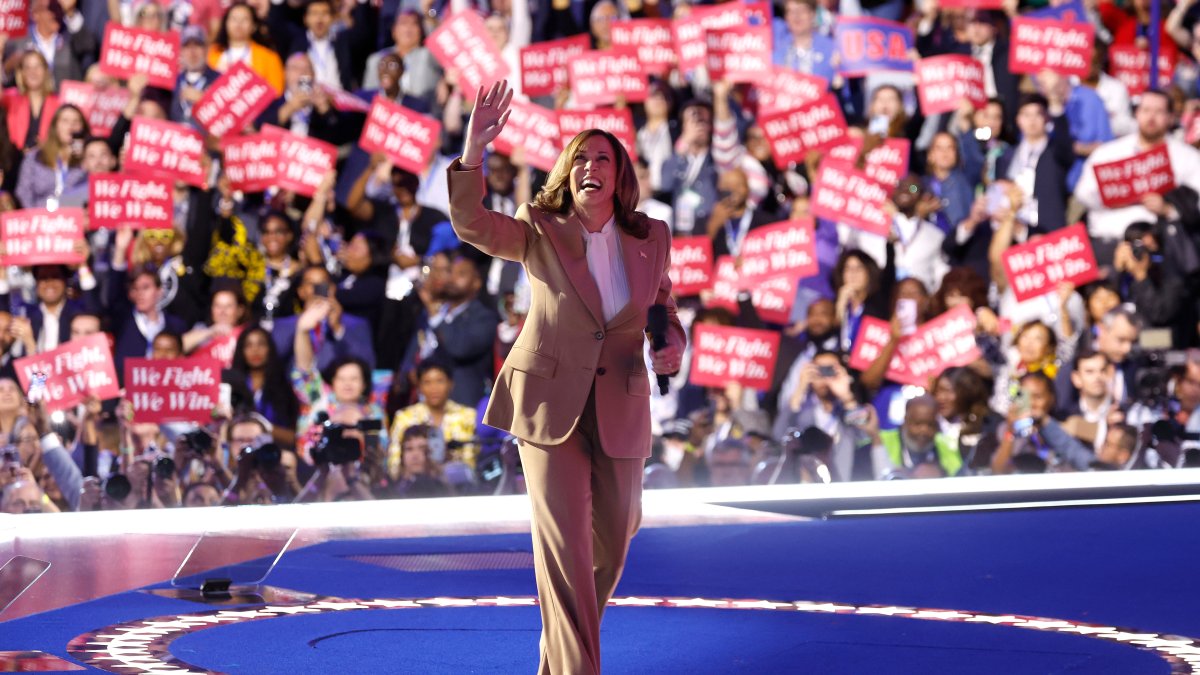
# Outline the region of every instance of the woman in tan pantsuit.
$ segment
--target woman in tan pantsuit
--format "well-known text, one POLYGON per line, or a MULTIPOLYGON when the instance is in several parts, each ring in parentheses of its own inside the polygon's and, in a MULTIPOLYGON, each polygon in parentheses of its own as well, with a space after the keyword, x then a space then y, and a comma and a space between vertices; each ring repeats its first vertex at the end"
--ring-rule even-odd
POLYGON ((578 134, 559 157, 541 192, 531 204, 522 204, 514 219, 484 208, 483 151, 506 124, 512 92, 503 81, 478 94, 467 130, 463 156, 449 167, 450 219, 458 236, 490 255, 523 263, 533 292, 527 320, 496 381, 483 422, 516 435, 533 512, 532 535, 543 626, 539 672, 566 675, 600 672, 599 626, 602 613, 621 575, 629 542, 639 526, 642 471, 651 446, 649 397, 652 376, 645 369, 647 309, 654 304, 665 305, 669 319, 668 346, 650 354, 653 372, 670 375, 679 369, 686 337, 675 311, 668 274, 671 239, 667 225, 635 211, 639 195, 633 169, 626 151, 612 135, 595 129, 578 134))

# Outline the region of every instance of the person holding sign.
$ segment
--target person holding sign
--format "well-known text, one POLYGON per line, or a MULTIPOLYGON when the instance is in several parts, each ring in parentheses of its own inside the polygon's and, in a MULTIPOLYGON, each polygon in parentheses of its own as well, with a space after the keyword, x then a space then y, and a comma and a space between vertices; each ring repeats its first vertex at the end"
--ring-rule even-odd
POLYGON ((635 211, 639 195, 632 164, 623 146, 610 134, 593 128, 579 133, 559 156, 541 192, 511 218, 484 208, 483 149, 499 135, 508 120, 512 91, 504 80, 478 92, 466 132, 463 156, 448 167, 451 222, 458 236, 490 255, 523 263, 529 279, 537 279, 526 324, 499 374, 483 422, 516 435, 533 512, 532 534, 543 623, 540 673, 599 673, 601 615, 621 575, 628 545, 639 524, 643 463, 650 454, 650 376, 644 370, 647 313, 651 305, 663 305, 667 317, 666 346, 651 353, 653 372, 667 376, 680 370, 686 336, 675 310, 668 273, 671 236, 667 225, 635 211))
POLYGON ((236 2, 229 6, 222 20, 221 27, 209 50, 208 59, 210 67, 222 73, 237 63, 244 63, 269 83, 277 93, 282 94, 284 87, 284 69, 280 58, 275 51, 257 42, 261 34, 256 13, 251 7, 243 2, 236 2))

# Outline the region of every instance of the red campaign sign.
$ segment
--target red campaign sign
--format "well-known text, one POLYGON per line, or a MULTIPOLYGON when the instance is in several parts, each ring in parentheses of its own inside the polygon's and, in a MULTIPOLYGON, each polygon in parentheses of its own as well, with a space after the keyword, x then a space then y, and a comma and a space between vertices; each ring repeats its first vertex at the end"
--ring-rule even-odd
MULTIPOLYGON (((865 159, 864 168, 867 175, 877 181, 890 185, 898 183, 899 179, 908 174, 911 141, 903 138, 889 138, 869 153, 865 159)), ((845 143, 829 150, 828 155, 829 159, 840 160, 856 164, 864 143, 864 138, 847 136, 845 143)))
POLYGON ((84 262, 84 258, 76 250, 76 243, 84 237, 84 211, 80 208, 60 208, 54 211, 43 209, 27 209, 8 212, 0 215, 0 237, 4 245, 4 254, 0 259, 4 265, 77 264, 84 262))
POLYGON ((262 192, 277 183, 280 161, 278 140, 275 136, 267 134, 248 135, 225 141, 222 146, 224 159, 223 170, 230 180, 232 190, 249 193, 262 192))
POLYGON ((521 48, 520 52, 521 74, 521 88, 524 95, 531 97, 551 95, 561 88, 567 86, 569 81, 567 64, 570 59, 590 49, 590 40, 587 35, 581 34, 571 37, 537 43, 521 48))
POLYGON ((672 26, 673 40, 675 47, 676 62, 681 73, 687 73, 705 65, 706 57, 706 46, 705 29, 701 21, 701 17, 696 15, 695 8, 690 16, 674 19, 672 26))
POLYGON ((387 155, 394 165, 418 175, 424 171, 435 148, 440 141, 441 125, 438 121, 410 110, 381 96, 375 97, 359 140, 359 146, 368 152, 381 152, 387 155))
POLYGON ((230 368, 232 365, 235 347, 243 329, 239 328, 229 334, 212 339, 192 353, 191 357, 215 359, 223 368, 230 368))
MULTIPOLYGON (((886 371, 886 378, 897 383, 927 387, 930 380, 949 367, 966 365, 982 357, 975 338, 976 319, 969 307, 962 305, 921 325, 915 333, 900 340, 886 371)), ((850 368, 863 371, 870 367, 891 340, 891 330, 888 322, 874 317, 863 317, 849 361, 850 368)))
POLYGON ((674 295, 680 297, 695 295, 713 286, 713 262, 712 243, 711 238, 704 236, 674 238, 672 242, 671 261, 669 272, 674 295))
POLYGON ((643 102, 648 92, 647 74, 638 61, 636 51, 603 50, 585 52, 573 58, 569 65, 570 82, 574 105, 582 106, 595 106, 612 104, 622 97, 626 103, 643 102))
POLYGON ((192 116, 200 126, 214 136, 221 137, 231 134, 240 134, 261 112, 267 108, 276 96, 275 91, 268 82, 244 64, 239 62, 230 68, 211 85, 192 109, 192 116))
POLYGON ((99 66, 102 71, 118 78, 127 79, 136 74, 146 74, 149 85, 166 89, 174 89, 178 74, 180 47, 180 34, 176 31, 155 31, 124 27, 114 22, 108 22, 104 33, 99 66))
POLYGON ((329 143, 298 135, 278 127, 268 125, 263 127, 263 134, 274 138, 278 143, 277 186, 284 190, 291 190, 299 194, 310 197, 314 195, 326 175, 334 171, 337 158, 337 148, 329 143))
POLYGON ((535 104, 514 100, 510 104, 510 116, 506 125, 494 142, 495 149, 499 152, 511 156, 517 148, 522 149, 525 162, 538 169, 549 172, 554 166, 562 147, 556 111, 535 104))
POLYGON ((117 398, 121 395, 107 336, 101 332, 68 342, 51 351, 28 356, 14 361, 14 367, 23 390, 28 392, 35 373, 46 377, 41 394, 41 400, 46 410, 53 411, 70 409, 92 394, 102 400, 117 398))
POLYGON ((772 68, 772 75, 765 83, 757 88, 758 102, 758 114, 766 116, 795 109, 818 100, 829 90, 828 82, 823 78, 798 72, 785 67, 777 66, 772 68))
POLYGON ((28 21, 29 13, 28 0, 0 0, 0 34, 10 37, 25 37, 28 32, 28 21))
POLYGON ((772 148, 773 159, 777 167, 784 169, 791 163, 802 162, 810 150, 821 150, 840 144, 847 133, 847 125, 841 109, 835 97, 827 92, 817 100, 793 110, 761 117, 759 123, 772 148))
POLYGON ((636 51, 640 61, 649 74, 664 76, 674 67, 677 61, 674 49, 674 39, 671 20, 647 18, 613 21, 610 28, 612 45, 618 49, 632 49, 636 51))
POLYGON ((1185 141, 1188 145, 1193 145, 1200 141, 1200 111, 1193 111, 1185 114, 1182 123, 1185 141))
POLYGON ((675 19, 672 26, 677 61, 680 72, 686 73, 706 64, 706 32, 746 25, 764 25, 770 22, 772 15, 769 3, 762 2, 746 3, 734 1, 713 5, 692 7, 688 16, 675 19))
POLYGON ((60 84, 59 96, 60 104, 69 104, 78 107, 87 119, 89 128, 94 136, 110 136, 113 127, 125 108, 130 95, 128 89, 118 86, 107 87, 99 90, 93 85, 84 82, 68 80, 60 84))
POLYGON ((890 197, 890 191, 886 185, 870 177, 866 172, 856 169, 853 164, 831 159, 821 163, 812 191, 811 208, 813 216, 839 222, 881 236, 887 236, 891 230, 892 222, 884 206, 890 197))
POLYGON ((461 89, 469 95, 484 87, 489 87, 496 81, 508 79, 510 74, 508 67, 495 43, 490 36, 479 13, 471 10, 463 10, 455 13, 428 36, 425 45, 442 66, 448 70, 457 70, 461 89))
POLYGON ((1003 9, 1004 5, 1004 0, 938 0, 937 7, 941 9, 1003 9))
POLYGON ((763 73, 770 72, 772 67, 771 38, 771 27, 765 24, 757 26, 741 25, 728 28, 706 31, 706 56, 709 75, 712 80, 726 80, 730 82, 758 82, 762 80, 763 73))
POLYGON ((750 290, 771 279, 783 277, 793 281, 818 274, 818 266, 815 249, 814 226, 812 220, 789 220, 754 229, 747 234, 740 251, 742 261, 739 273, 741 288, 750 290))
POLYGON ((1129 158, 1092 166, 1102 201, 1106 208, 1116 208, 1140 203, 1144 195, 1155 193, 1163 194, 1174 188, 1176 183, 1166 144, 1161 144, 1152 149, 1129 158))
MULTIPOLYGON (((1135 45, 1115 45, 1110 47, 1108 52, 1109 64, 1109 73, 1127 86, 1130 96, 1138 96, 1149 89, 1150 77, 1149 71, 1150 57, 1148 49, 1139 48, 1135 45)), ((1176 65, 1171 54, 1159 53, 1159 89, 1166 88, 1172 81, 1176 65)))
POLYGON ((173 227, 174 203, 172 185, 168 181, 148 176, 136 176, 113 173, 92 174, 89 178, 89 211, 88 228, 92 230, 105 228, 112 229, 128 226, 135 228, 153 228, 168 229, 173 227))
POLYGON ((129 173, 142 173, 173 180, 180 180, 190 185, 203 188, 207 181, 202 160, 205 151, 203 138, 197 130, 181 124, 138 117, 132 121, 129 144, 124 167, 129 173))
MULTIPOLYGON (((787 276, 778 276, 767 279, 751 289, 751 303, 762 320, 768 323, 781 324, 788 324, 794 300, 798 279, 787 276)), ((741 287, 740 276, 732 256, 722 256, 717 259, 711 297, 705 304, 709 307, 722 307, 736 314, 740 312, 737 296, 741 287)))
POLYGON ((601 108, 590 111, 570 110, 558 111, 558 120, 561 137, 561 146, 565 147, 579 133, 588 129, 600 129, 613 134, 624 146, 632 161, 637 161, 636 142, 636 135, 631 112, 628 108, 617 109, 611 108, 601 108))
POLYGON ((918 60, 916 68, 920 109, 927 116, 956 111, 963 100, 969 101, 978 109, 984 108, 987 101, 982 63, 972 57, 963 55, 943 55, 918 60))
POLYGON ((1035 237, 1023 244, 1011 247, 1005 251, 1003 258, 1005 275, 1019 303, 1054 291, 1061 282, 1068 282, 1080 286, 1097 279, 1099 274, 1089 236, 1085 227, 1081 222, 1050 234, 1035 237))
POLYGON ((346 91, 339 88, 323 84, 318 86, 330 97, 333 107, 340 112, 356 112, 366 114, 370 108, 370 103, 346 91))
POLYGON ((1009 67, 1013 73, 1034 73, 1047 68, 1064 75, 1086 77, 1089 71, 1096 29, 1089 23, 1017 17, 1012 20, 1012 41, 1009 54, 1009 67))
POLYGON ((219 401, 219 387, 221 379, 221 362, 209 358, 159 359, 127 358, 124 363, 125 398, 132 404, 134 423, 190 422, 203 423, 210 421, 219 401))
POLYGON ((696 325, 693 332, 694 350, 689 377, 690 383, 704 387, 723 387, 732 382, 737 382, 748 388, 762 390, 769 389, 777 360, 781 335, 776 331, 705 325, 696 325))

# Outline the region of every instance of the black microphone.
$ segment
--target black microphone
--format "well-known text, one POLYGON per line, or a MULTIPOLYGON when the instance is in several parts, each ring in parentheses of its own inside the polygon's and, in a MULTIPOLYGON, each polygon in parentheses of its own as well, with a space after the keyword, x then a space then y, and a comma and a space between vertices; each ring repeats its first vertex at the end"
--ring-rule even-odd
MULTIPOLYGON (((649 307, 647 317, 647 330, 651 335, 653 351, 657 351, 667 347, 668 316, 666 306, 659 304, 655 304, 649 307)), ((662 374, 657 374, 657 380, 661 395, 667 395, 669 386, 669 376, 662 374)))

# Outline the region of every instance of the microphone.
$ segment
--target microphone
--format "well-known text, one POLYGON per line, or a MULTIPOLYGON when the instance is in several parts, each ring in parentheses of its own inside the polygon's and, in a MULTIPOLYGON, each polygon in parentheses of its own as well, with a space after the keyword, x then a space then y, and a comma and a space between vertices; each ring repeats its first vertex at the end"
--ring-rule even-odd
MULTIPOLYGON (((647 330, 651 336, 653 350, 657 351, 667 346, 668 317, 666 306, 659 304, 654 304, 649 307, 647 315, 647 330)), ((661 395, 667 395, 669 386, 669 376, 662 374, 657 374, 657 381, 661 395)))

